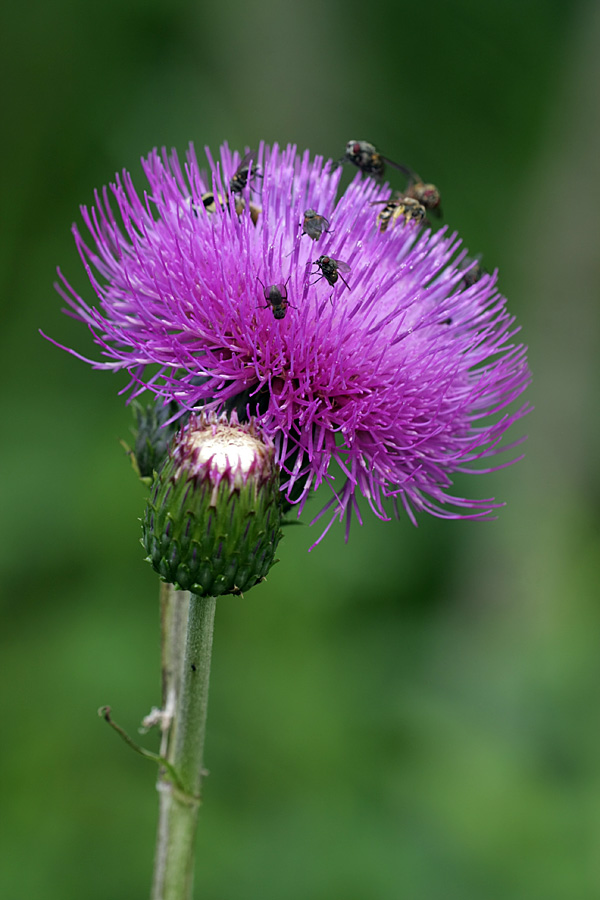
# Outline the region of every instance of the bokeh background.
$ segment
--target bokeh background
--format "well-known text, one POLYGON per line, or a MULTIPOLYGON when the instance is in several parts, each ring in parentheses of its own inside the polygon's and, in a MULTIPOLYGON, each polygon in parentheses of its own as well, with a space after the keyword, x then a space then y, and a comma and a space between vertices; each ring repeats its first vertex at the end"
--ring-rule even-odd
POLYGON ((155 145, 255 146, 259 139, 290 141, 337 159, 349 138, 367 138, 441 186, 446 220, 490 268, 501 268, 501 287, 522 325, 534 374, 525 461, 505 471, 460 482, 463 490, 508 501, 494 523, 374 521, 355 527, 347 547, 340 527, 308 556, 316 531, 308 527, 289 528, 268 582, 243 598, 219 600, 210 701, 205 799, 199 836, 196 897, 343 900, 596 900, 600 895, 600 676, 598 355, 600 264, 600 4, 578 0, 382 0, 374 6, 353 0, 196 3, 160 0, 25 0, 4 6, 1 25, 1 259, 2 437, 0 456, 1 722, 0 895, 8 900, 136 900, 149 894, 156 815, 153 765, 130 752, 96 716, 96 707, 109 702, 116 719, 132 733, 159 696, 158 586, 138 544, 144 495, 118 442, 129 437, 130 415, 119 392, 127 378, 97 372, 41 339, 38 328, 86 354, 94 351, 84 327, 63 315, 52 285, 57 264, 91 297, 69 232, 79 206, 124 166, 141 182, 139 158, 155 145))

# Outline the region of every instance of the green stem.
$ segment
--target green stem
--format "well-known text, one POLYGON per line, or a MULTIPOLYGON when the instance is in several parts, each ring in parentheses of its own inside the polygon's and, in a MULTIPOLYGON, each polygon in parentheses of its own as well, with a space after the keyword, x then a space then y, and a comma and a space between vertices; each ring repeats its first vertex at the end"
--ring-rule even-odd
POLYGON ((172 719, 174 715, 177 699, 180 695, 185 649, 190 596, 188 592, 176 590, 173 585, 161 582, 160 589, 161 653, 162 688, 162 708, 165 718, 160 753, 165 757, 168 751, 172 719))
MULTIPOLYGON (((197 826, 203 770, 203 757, 214 618, 216 602, 214 598, 205 598, 190 594, 185 641, 185 651, 181 653, 167 628, 163 638, 163 692, 171 690, 173 717, 166 741, 167 747, 165 757, 177 773, 178 785, 174 784, 167 770, 161 770, 157 786, 159 792, 160 804, 152 900, 191 900, 192 894, 195 837, 197 826), (168 646, 169 669, 165 670, 165 650, 168 646)), ((170 629, 177 631, 179 617, 172 608, 171 615, 163 616, 163 624, 170 622, 170 629)), ((173 588, 166 605, 177 606, 176 593, 173 588)))

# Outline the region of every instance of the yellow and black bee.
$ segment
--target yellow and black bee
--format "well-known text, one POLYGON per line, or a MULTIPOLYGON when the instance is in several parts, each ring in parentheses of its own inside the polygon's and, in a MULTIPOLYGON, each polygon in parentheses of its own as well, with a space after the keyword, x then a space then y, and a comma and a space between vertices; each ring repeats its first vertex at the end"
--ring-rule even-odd
POLYGON ((221 195, 218 195, 216 200, 215 195, 212 191, 206 191, 201 197, 202 204, 207 213, 211 214, 215 212, 217 208, 217 199, 221 208, 225 209, 228 205, 221 195))
MULTIPOLYGON (((212 214, 217 210, 217 203, 213 191, 207 191, 201 197, 201 201, 207 213, 212 214)), ((250 202, 249 207, 252 221, 256 226, 261 210, 262 209, 252 202, 250 202)), ((240 216, 246 206, 244 198, 235 196, 235 211, 240 216)), ((223 210, 228 208, 228 202, 220 195, 216 195, 220 206, 223 210)))
POLYGON ((393 198, 388 201, 377 201, 371 205, 376 205, 385 202, 385 206, 378 215, 376 220, 381 232, 385 232, 390 225, 393 227, 402 218, 404 224, 412 223, 420 226, 426 222, 426 210, 423 204, 411 197, 401 194, 396 194, 393 198))

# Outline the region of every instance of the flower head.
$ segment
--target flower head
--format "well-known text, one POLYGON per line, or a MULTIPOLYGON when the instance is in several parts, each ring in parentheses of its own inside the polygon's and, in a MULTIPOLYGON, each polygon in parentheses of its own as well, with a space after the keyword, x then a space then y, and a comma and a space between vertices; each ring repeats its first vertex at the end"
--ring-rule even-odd
POLYGON ((275 444, 285 498, 301 510, 309 493, 325 482, 331 486, 330 521, 358 512, 357 495, 362 495, 377 516, 388 519, 387 500, 394 510, 400 502, 414 522, 419 509, 448 519, 487 516, 499 503, 452 496, 452 475, 498 452, 505 430, 528 409, 508 410, 529 383, 524 346, 515 341, 516 328, 496 287, 497 274, 483 274, 470 285, 458 237, 443 228, 435 232, 404 214, 377 221, 392 191, 359 172, 339 199, 337 193, 341 169, 323 158, 265 145, 241 159, 224 145, 216 162, 207 149, 209 169, 201 172, 192 146, 183 165, 175 153, 153 151, 142 163, 149 187, 141 194, 126 171, 95 197, 95 207, 81 209, 91 242, 74 227, 75 241, 98 300, 93 306, 77 295, 62 275, 59 290, 74 314, 89 326, 104 358, 93 366, 130 372, 134 396, 147 387, 166 403, 176 401, 181 410, 237 410, 243 419, 253 415, 275 444))
POLYGON ((279 492, 279 471, 274 462, 274 446, 268 437, 263 436, 253 421, 240 424, 234 411, 230 417, 203 413, 198 417, 192 416, 171 444, 168 457, 155 479, 142 521, 143 541, 150 562, 163 579, 179 588, 205 597, 246 591, 264 579, 274 561, 274 555, 281 536, 281 498, 279 492))

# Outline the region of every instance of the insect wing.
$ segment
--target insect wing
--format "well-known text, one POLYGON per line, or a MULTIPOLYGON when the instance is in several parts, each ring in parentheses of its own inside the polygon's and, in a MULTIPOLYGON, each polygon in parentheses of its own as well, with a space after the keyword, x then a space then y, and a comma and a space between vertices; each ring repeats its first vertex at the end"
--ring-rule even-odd
POLYGON ((234 174, 236 174, 244 169, 248 169, 250 165, 258 156, 258 150, 250 150, 243 156, 234 174))
MULTIPOLYGON (((250 175, 250 166, 258 155, 258 150, 252 150, 247 152, 241 160, 230 180, 230 190, 235 193, 241 193, 246 186, 250 175)), ((260 174, 255 166, 253 167, 252 176, 260 177, 260 174)))
POLYGON ((329 229, 330 223, 323 215, 318 215, 313 218, 315 218, 315 224, 317 224, 321 232, 327 232, 329 229))
POLYGON ((329 222, 324 216, 320 215, 310 209, 304 215, 303 228, 303 232, 309 235, 314 240, 318 239, 323 233, 327 233, 329 230, 329 222))
POLYGON ((340 260, 335 259, 331 257, 331 261, 335 264, 335 268, 341 272, 350 272, 351 268, 348 264, 340 260))
POLYGON ((412 180, 419 180, 414 171, 409 167, 403 164, 394 161, 386 157, 381 156, 382 160, 387 164, 395 168, 400 171, 408 178, 412 180))

